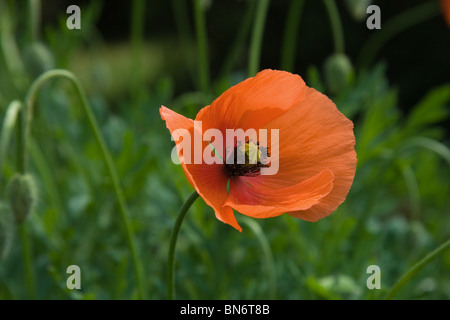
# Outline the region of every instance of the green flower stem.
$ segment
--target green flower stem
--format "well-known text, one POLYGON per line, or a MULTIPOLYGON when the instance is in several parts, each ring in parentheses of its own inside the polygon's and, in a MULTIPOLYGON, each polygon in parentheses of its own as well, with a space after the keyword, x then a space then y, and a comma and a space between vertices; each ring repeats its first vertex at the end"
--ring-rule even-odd
POLYGON ((209 93, 210 76, 209 72, 209 65, 208 44, 204 11, 202 7, 202 0, 193 0, 194 6, 194 13, 196 36, 197 40, 198 60, 198 64, 199 86, 202 93, 204 97, 204 104, 207 104, 206 98, 209 93))
POLYGON ((343 54, 345 50, 344 35, 342 25, 340 18, 338 9, 334 0, 324 0, 324 2, 329 18, 333 35, 334 45, 334 49, 335 53, 343 54))
POLYGON ((20 235, 22 246, 22 254, 24 266, 28 295, 29 299, 35 299, 36 295, 35 274, 32 265, 32 260, 31 245, 29 240, 27 228, 26 223, 21 223, 18 227, 20 235))
POLYGON ((175 249, 178 236, 183 220, 187 212, 191 206, 199 196, 199 195, 195 190, 185 202, 180 209, 173 229, 171 235, 168 254, 168 299, 173 300, 175 297, 175 256, 174 258, 175 253, 175 249))
POLYGON ((38 41, 40 27, 41 17, 41 1, 39 0, 28 0, 27 3, 28 15, 27 24, 28 22, 27 29, 27 42, 29 43, 33 43, 37 41, 38 41))
POLYGON ((195 82, 197 78, 197 73, 194 67, 192 62, 195 61, 194 54, 190 48, 192 33, 190 22, 190 12, 186 2, 186 0, 171 0, 172 9, 173 11, 176 28, 181 47, 183 50, 183 57, 187 67, 190 76, 193 82, 195 82))
POLYGON ((131 80, 132 100, 134 106, 136 106, 139 100, 142 87, 143 74, 142 71, 142 52, 144 41, 145 12, 146 4, 145 0, 132 0, 131 19, 131 30, 130 35, 131 41, 132 59, 132 63, 131 67, 133 76, 131 80))
POLYGON ((17 122, 17 118, 20 116, 20 112, 22 105, 20 101, 14 100, 9 105, 7 109, 6 113, 1 130, 0 137, 0 187, 6 184, 1 183, 3 170, 3 164, 4 164, 9 146, 11 136, 15 126, 17 122))
POLYGON ((133 230, 130 221, 128 209, 126 205, 123 192, 120 186, 118 175, 110 154, 102 135, 85 93, 78 79, 70 71, 59 69, 55 69, 46 72, 36 79, 30 87, 25 99, 26 115, 26 125, 24 137, 24 149, 21 166, 26 169, 27 165, 27 151, 33 116, 33 106, 39 89, 44 83, 53 78, 61 77, 70 80, 74 86, 81 100, 81 104, 86 115, 90 126, 100 150, 113 186, 114 192, 117 199, 122 220, 125 230, 127 243, 130 251, 140 297, 142 299, 146 299, 146 288, 142 264, 137 247, 135 243, 133 230))
POLYGON ((33 163, 38 173, 43 185, 46 189, 49 197, 49 201, 55 210, 55 214, 59 213, 64 212, 64 208, 61 199, 58 188, 55 181, 55 178, 52 172, 52 169, 39 145, 34 140, 32 136, 28 142, 28 152, 30 153, 30 157, 33 159, 33 163))
POLYGON ((381 48, 391 39, 405 30, 417 24, 432 18, 440 13, 440 9, 438 1, 428 1, 424 3, 403 12, 392 18, 383 24, 381 30, 376 31, 366 42, 362 48, 358 59, 357 68, 361 68, 368 67, 375 59, 381 48))
MULTIPOLYGON (((0 182, 1 180, 3 165, 9 145, 12 132, 16 124, 17 139, 18 137, 17 148, 17 169, 20 173, 24 173, 23 167, 21 165, 21 152, 23 151, 22 129, 22 105, 20 101, 14 100, 9 105, 2 126, 0 138, 0 182)), ((26 225, 22 223, 18 227, 22 245, 22 254, 27 290, 29 299, 35 299, 36 294, 35 278, 32 266, 32 257, 31 248, 27 232, 26 225)))
POLYGON ((224 61, 218 78, 221 79, 230 75, 233 70, 233 68, 244 50, 252 25, 256 2, 254 1, 248 1, 246 10, 241 20, 241 23, 237 31, 236 36, 233 43, 229 48, 227 55, 224 61))
POLYGON ((294 67, 295 60, 295 56, 297 44, 297 39, 300 19, 305 1, 303 0, 291 0, 291 3, 288 9, 283 42, 281 56, 281 69, 287 71, 293 71, 294 67))
POLYGON ((385 298, 387 300, 393 299, 395 295, 411 278, 425 266, 436 258, 446 250, 450 248, 450 238, 447 241, 426 256, 421 260, 411 267, 397 282, 391 289, 387 294, 385 298))
POLYGON ((261 54, 264 31, 265 22, 270 2, 269 0, 258 0, 256 10, 251 39, 249 52, 248 73, 249 77, 255 76, 259 70, 260 66, 260 58, 261 54))

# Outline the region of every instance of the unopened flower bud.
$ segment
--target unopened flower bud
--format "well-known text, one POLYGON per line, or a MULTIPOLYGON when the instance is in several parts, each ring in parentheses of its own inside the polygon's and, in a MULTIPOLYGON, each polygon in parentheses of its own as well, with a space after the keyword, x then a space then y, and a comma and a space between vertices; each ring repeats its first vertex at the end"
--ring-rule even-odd
POLYGON ((27 174, 16 174, 9 183, 7 190, 7 194, 9 201, 14 217, 15 222, 19 224, 24 222, 31 212, 34 206, 37 201, 37 191, 35 182, 32 176, 27 174))
POLYGON ((9 206, 5 202, 0 202, 0 262, 4 260, 7 256, 9 252, 11 246, 13 234, 13 230, 14 228, 11 210, 9 206))
POLYGON ((363 21, 367 16, 367 8, 371 5, 373 1, 371 0, 346 0, 347 9, 353 18, 358 21, 363 21))
POLYGON ((354 72, 352 64, 349 59, 345 54, 334 54, 325 60, 324 69, 324 73, 329 92, 333 94, 336 94, 340 92, 350 84, 354 76, 354 72))

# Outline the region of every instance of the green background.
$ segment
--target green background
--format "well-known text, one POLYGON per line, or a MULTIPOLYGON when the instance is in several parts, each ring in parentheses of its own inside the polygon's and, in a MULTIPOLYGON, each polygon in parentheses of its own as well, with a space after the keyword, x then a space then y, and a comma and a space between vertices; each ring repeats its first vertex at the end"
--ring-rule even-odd
MULTIPOLYGON (((75 75, 86 95, 109 152, 129 215, 124 220, 109 172, 76 89, 64 77, 48 80, 37 90, 28 155, 27 173, 34 178, 37 203, 24 223, 13 226, 8 219, 11 213, 7 189, 8 183, 20 169, 21 149, 15 125, 7 151, 2 154, 0 229, 0 299, 142 299, 165 299, 167 295, 167 257, 170 235, 179 209, 192 192, 180 166, 171 163, 170 153, 174 145, 158 111, 162 104, 190 118, 226 89, 265 68, 282 69, 300 74, 308 85, 328 95, 345 115, 354 121, 358 164, 354 183, 346 200, 334 214, 313 224, 286 215, 269 219, 254 219, 235 213, 244 231, 240 233, 216 219, 213 210, 199 198, 190 209, 181 228, 176 249, 176 297, 180 299, 382 299, 410 267, 449 239, 450 189, 449 113, 450 93, 450 32, 437 1, 374 1, 381 9, 381 30, 367 30, 365 12, 357 11, 354 1, 336 1, 337 24, 331 25, 325 1, 185 0, 159 1, 0 1, 0 119, 3 123, 12 101, 24 101, 34 80, 44 72, 56 68, 69 70, 75 75), (68 30, 66 8, 73 3, 81 7, 81 30, 68 30), (81 269, 81 290, 67 290, 67 266, 78 265, 81 269), (381 289, 368 290, 366 283, 369 265, 381 267, 381 289), (341 24, 344 46, 340 49, 335 32, 341 24), (129 248, 131 234, 137 254, 134 260, 129 248), (135 265, 142 267, 139 285, 136 280, 135 265)), ((446 250, 412 277, 394 296, 400 299, 450 299, 450 250, 446 250)))

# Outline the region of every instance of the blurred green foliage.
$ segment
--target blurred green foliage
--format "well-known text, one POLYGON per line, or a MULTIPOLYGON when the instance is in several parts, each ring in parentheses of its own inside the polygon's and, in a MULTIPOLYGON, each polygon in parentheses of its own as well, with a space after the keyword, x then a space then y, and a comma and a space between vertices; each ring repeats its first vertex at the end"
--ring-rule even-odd
MULTIPOLYGON (((342 112, 354 121, 358 159, 357 174, 348 198, 335 213, 315 224, 286 216, 262 220, 250 219, 236 214, 244 229, 241 234, 216 219, 212 210, 200 198, 191 208, 181 229, 176 254, 177 297, 183 299, 380 299, 410 266, 447 239, 450 233, 450 154, 444 122, 449 116, 450 82, 431 87, 419 102, 405 110, 399 103, 399 89, 389 81, 385 64, 381 62, 362 69, 346 68, 344 81, 331 88, 325 66, 310 64, 304 77, 307 84, 330 95, 342 112), (381 290, 368 290, 366 268, 373 264, 381 267, 381 290)), ((101 1, 92 1, 82 6, 82 30, 68 30, 65 24, 67 15, 62 11, 57 25, 41 25, 36 35, 30 2, 0 1, 0 121, 4 120, 9 103, 15 99, 23 100, 33 80, 40 74, 55 67, 73 71, 83 85, 114 161, 130 212, 132 225, 144 267, 146 285, 150 299, 164 299, 166 295, 167 253, 170 234, 179 208, 192 191, 180 167, 173 164, 170 158, 173 142, 159 115, 159 106, 163 104, 193 118, 201 107, 204 96, 197 90, 178 92, 179 81, 189 74, 195 75, 195 41, 187 37, 146 43, 137 34, 134 42, 111 44, 104 41, 94 26, 102 10, 101 1)), ((100 153, 81 108, 79 97, 65 79, 47 82, 38 95, 29 150, 30 172, 36 180, 39 201, 26 222, 35 282, 36 297, 42 299, 129 299, 138 297, 134 274, 116 199, 100 153), (67 267, 73 264, 80 266, 82 273, 81 291, 66 289, 67 267)), ((0 262, 0 299, 25 299, 30 297, 27 287, 21 239, 17 227, 10 241, 2 221, 6 221, 6 184, 17 171, 17 137, 13 135, 2 169, 0 215, 0 241, 8 238, 8 253, 0 262)), ((450 250, 423 269, 396 297, 404 299, 450 299, 450 250)), ((226 71, 212 81, 209 100, 246 77, 246 67, 233 66, 234 56, 230 55, 226 71)), ((241 34, 233 47, 244 51, 250 24, 243 20, 241 34)), ((193 8, 185 1, 173 1, 178 19, 193 8)))

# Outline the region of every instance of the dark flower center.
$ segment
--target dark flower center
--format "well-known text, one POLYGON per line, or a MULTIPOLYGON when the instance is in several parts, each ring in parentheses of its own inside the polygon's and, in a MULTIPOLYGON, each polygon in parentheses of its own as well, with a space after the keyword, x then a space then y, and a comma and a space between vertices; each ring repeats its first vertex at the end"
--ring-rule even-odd
POLYGON ((225 164, 225 170, 228 176, 230 177, 247 176, 252 177, 257 176, 261 174, 261 168, 268 167, 267 161, 268 153, 268 149, 264 147, 260 147, 258 142, 257 144, 250 141, 239 145, 235 146, 233 152, 229 156, 225 164))

